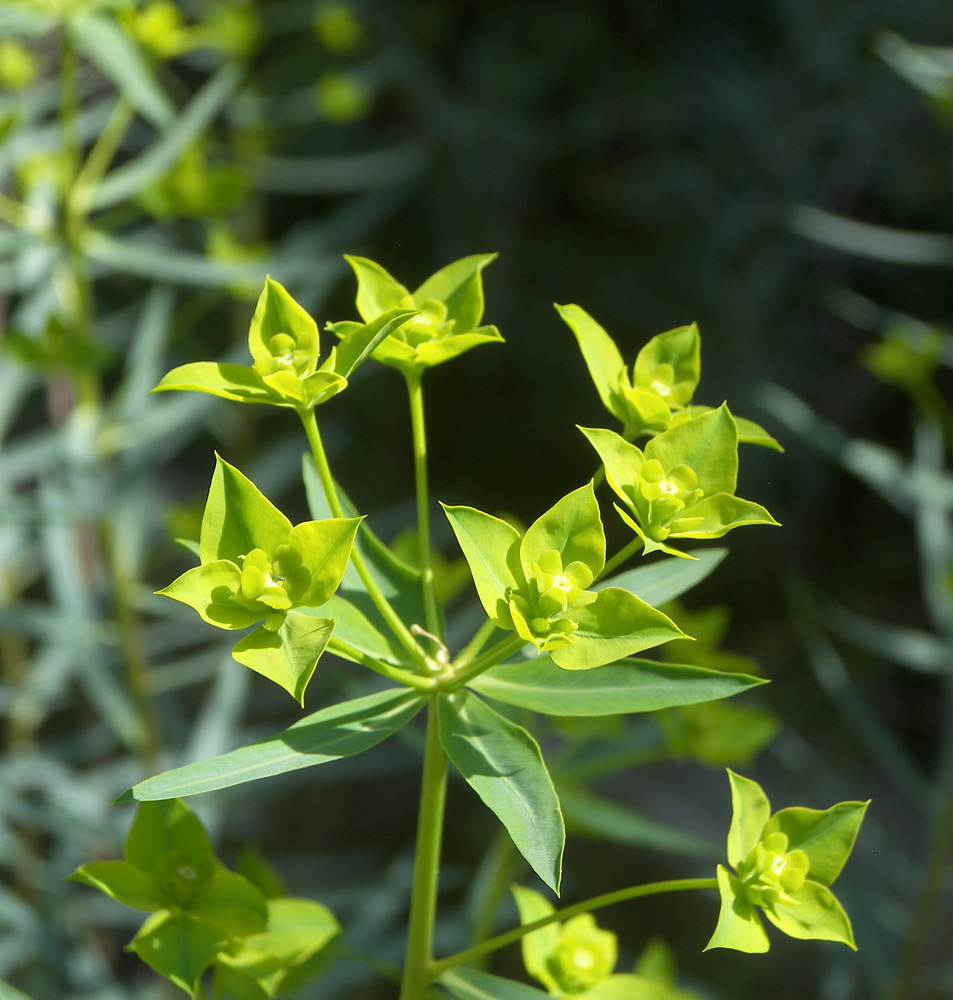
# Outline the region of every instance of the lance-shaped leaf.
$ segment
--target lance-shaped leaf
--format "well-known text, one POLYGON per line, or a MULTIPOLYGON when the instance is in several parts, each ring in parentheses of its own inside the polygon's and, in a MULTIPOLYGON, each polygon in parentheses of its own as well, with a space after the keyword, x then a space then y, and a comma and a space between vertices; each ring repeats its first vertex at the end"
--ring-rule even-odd
POLYGON ((215 960, 217 954, 227 943, 228 935, 214 926, 197 919, 186 912, 162 910, 150 915, 128 947, 153 969, 183 990, 191 997, 195 995, 199 978, 204 970, 215 960))
POLYGON ((203 564, 215 560, 226 559, 236 564, 253 549, 259 548, 270 554, 286 540, 292 529, 291 523, 261 492, 254 484, 237 469, 216 455, 216 465, 203 517, 200 536, 200 557, 203 564))
POLYGON ((598 592, 598 598, 592 603, 573 611, 573 618, 578 628, 573 634, 576 641, 552 652, 551 657, 558 666, 568 670, 584 670, 608 664, 640 651, 676 638, 685 638, 684 634, 666 615, 621 588, 608 588, 598 592))
POLYGON ((520 535, 511 525, 500 519, 470 507, 442 505, 472 573, 479 598, 489 618, 501 628, 513 629, 513 621, 508 606, 508 595, 510 591, 523 589, 525 582, 520 563, 520 535))
POLYGON ((555 549, 560 555, 564 567, 575 561, 583 562, 596 578, 605 564, 605 535, 592 483, 591 482, 562 498, 527 529, 520 546, 520 561, 524 576, 528 579, 533 576, 533 568, 543 553, 555 549))
POLYGON ((303 706, 305 689, 313 674, 319 659, 331 638, 335 624, 331 619, 314 617, 291 610, 286 616, 280 628, 276 631, 260 627, 236 644, 232 651, 233 658, 239 663, 253 670, 277 684, 293 696, 303 706))
POLYGON ((459 968, 442 973, 437 980, 456 1000, 548 1000, 550 995, 530 986, 477 970, 466 968, 459 968))
POLYGON ((338 704, 311 714, 280 734, 204 761, 183 766, 145 780, 122 795, 117 801, 150 800, 182 797, 227 787, 306 767, 314 766, 359 753, 377 744, 401 728, 420 710, 426 699, 402 688, 395 688, 338 704))
POLYGON ((729 551, 725 548, 705 548, 689 553, 693 558, 689 560, 678 558, 663 559, 616 574, 593 586, 597 590, 615 586, 630 591, 648 604, 658 607, 679 597, 708 577, 723 560, 729 551))
POLYGON ((765 683, 762 679, 742 674, 724 673, 704 668, 630 658, 585 671, 567 671, 555 666, 548 655, 531 660, 497 665, 470 681, 470 686, 489 698, 526 709, 556 716, 601 716, 654 711, 665 708, 726 698, 765 683))
POLYGON ((564 824, 556 793, 536 742, 526 730, 501 716, 470 692, 461 691, 438 699, 438 710, 441 742, 451 762, 504 825, 514 844, 539 877, 558 895, 565 838, 564 824))

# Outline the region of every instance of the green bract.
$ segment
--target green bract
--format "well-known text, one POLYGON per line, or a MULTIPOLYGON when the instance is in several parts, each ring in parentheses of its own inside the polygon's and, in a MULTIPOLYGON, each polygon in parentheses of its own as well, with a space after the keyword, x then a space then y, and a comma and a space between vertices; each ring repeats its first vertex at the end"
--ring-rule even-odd
MULTIPOLYGON (((593 381, 606 409, 623 424, 623 438, 630 441, 667 430, 672 425, 708 411, 709 407, 690 404, 700 378, 700 335, 696 324, 677 328, 655 336, 639 351, 630 374, 615 343, 603 327, 578 305, 556 305, 556 309, 575 335, 593 381)), ((781 450, 779 444, 758 425, 752 421, 736 418, 740 440, 781 450)))
MULTIPOLYGON (((498 255, 482 254, 463 258, 437 271, 412 293, 395 279, 381 265, 362 257, 344 255, 358 279, 357 309, 366 324, 399 310, 413 310, 415 314, 376 347, 373 353, 375 359, 405 372, 419 371, 451 359, 480 344, 503 341, 495 325, 479 326, 484 307, 481 270, 498 255)), ((352 322, 329 323, 328 328, 344 338, 351 336, 360 325, 352 322)))
POLYGON ((736 497, 738 431, 734 419, 725 404, 718 408, 684 420, 651 439, 642 450, 611 430, 580 428, 597 451, 605 467, 607 482, 628 509, 616 508, 623 520, 643 539, 645 553, 660 550, 673 555, 686 555, 667 543, 680 538, 716 538, 743 524, 778 524, 762 505, 736 497))
POLYGON ((154 391, 193 390, 240 402, 261 403, 307 411, 335 396, 347 386, 349 377, 379 343, 413 314, 409 309, 395 309, 376 315, 371 323, 354 325, 320 365, 318 328, 314 320, 279 283, 269 277, 259 298, 250 326, 248 342, 253 361, 252 367, 229 363, 195 362, 175 368, 162 379, 154 391))
POLYGON ((724 947, 746 952, 766 952, 769 947, 769 939, 757 914, 760 908, 771 923, 793 938, 837 941, 855 948, 849 919, 829 888, 840 872, 849 855, 868 804, 864 802, 842 802, 823 811, 801 808, 788 808, 771 815, 770 803, 758 784, 728 770, 734 809, 727 842, 728 860, 735 872, 719 865, 716 874, 722 904, 718 924, 706 948, 724 947))
POLYGON ((79 867, 70 878, 94 887, 124 905, 151 913, 128 947, 155 970, 194 997, 202 971, 215 964, 217 976, 240 974, 259 995, 272 996, 286 973, 325 945, 340 929, 333 915, 324 907, 308 900, 286 898, 270 899, 248 879, 227 869, 215 856, 205 830, 192 812, 179 800, 141 803, 125 842, 123 860, 91 862, 79 867))
POLYGON ((218 457, 204 513, 199 544, 200 565, 187 571, 159 593, 191 606, 208 623, 227 630, 243 629, 262 621, 261 627, 241 640, 233 649, 234 659, 276 682, 303 704, 304 690, 334 629, 334 620, 298 613, 295 609, 321 607, 334 593, 343 578, 360 518, 333 518, 293 525, 242 473, 218 457))
POLYGON ((684 634, 669 618, 622 588, 587 589, 605 566, 605 535, 591 482, 563 498, 531 525, 522 537, 509 523, 473 508, 443 506, 471 569, 479 597, 489 618, 501 629, 513 630, 564 669, 585 669, 606 664, 684 634))

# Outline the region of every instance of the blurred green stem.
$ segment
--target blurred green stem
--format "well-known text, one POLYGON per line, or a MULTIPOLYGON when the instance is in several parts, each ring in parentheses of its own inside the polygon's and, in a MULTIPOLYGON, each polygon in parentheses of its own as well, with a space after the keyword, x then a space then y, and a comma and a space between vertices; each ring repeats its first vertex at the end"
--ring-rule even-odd
POLYGON ((636 537, 607 562, 602 571, 593 582, 597 582, 603 579, 629 558, 643 548, 644 543, 640 537, 636 537))

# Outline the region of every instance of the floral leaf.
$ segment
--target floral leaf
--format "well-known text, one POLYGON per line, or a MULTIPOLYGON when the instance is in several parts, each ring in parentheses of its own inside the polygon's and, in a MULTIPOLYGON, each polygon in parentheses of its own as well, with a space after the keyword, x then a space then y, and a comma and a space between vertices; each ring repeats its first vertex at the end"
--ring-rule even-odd
POLYGON ((333 518, 325 520, 304 522, 293 527, 288 535, 287 544, 301 555, 303 564, 311 573, 311 583, 305 594, 296 599, 296 604, 311 607, 318 607, 324 604, 338 588, 349 560, 356 531, 363 518, 333 518))
POLYGON ((249 329, 248 346, 253 359, 271 354, 271 341, 277 335, 284 334, 298 341, 304 339, 313 343, 317 355, 318 331, 315 321, 295 300, 282 285, 268 276, 259 298, 249 329))
POLYGON ((588 669, 610 663, 672 639, 685 638, 684 634, 666 615, 621 588, 607 588, 600 591, 595 602, 572 611, 572 616, 578 627, 573 634, 577 641, 551 652, 552 661, 564 669, 588 669))
POLYGON ((385 312, 363 325, 357 324, 345 331, 336 351, 334 366, 334 371, 348 379, 356 368, 395 330, 415 313, 404 308, 385 312))
POLYGON ((481 275, 482 269, 497 258, 497 253, 468 256, 443 267, 426 280, 413 294, 414 302, 419 305, 428 300, 438 300, 447 306, 447 321, 454 321, 455 329, 464 332, 470 332, 480 323, 484 309, 484 302, 481 275))
POLYGON ((678 424, 647 442, 644 453, 646 459, 658 459, 666 471, 683 464, 693 469, 698 478, 698 484, 708 496, 717 493, 735 493, 738 463, 737 452, 738 438, 736 424, 724 403, 716 409, 678 424))
POLYGON ((466 968, 459 968, 442 973, 437 980, 456 1000, 550 1000, 550 995, 527 985, 477 970, 466 968))
MULTIPOLYGON (((558 945, 560 935, 559 923, 555 922, 521 937, 521 948, 524 965, 529 974, 544 984, 548 990, 554 990, 558 984, 548 969, 548 961, 558 945)), ((517 906, 521 925, 529 924, 547 916, 554 912, 554 906, 538 892, 518 885, 512 885, 511 890, 517 906)))
POLYGON ((187 864, 199 872, 214 865, 214 856, 209 838, 200 821, 184 803, 173 799, 168 801, 145 803, 138 808, 124 845, 124 859, 161 884, 168 882, 168 864, 187 864))
POLYGON ((69 876, 69 880, 83 883, 100 891, 118 902, 135 909, 151 912, 162 908, 167 904, 157 880, 126 860, 91 861, 81 866, 69 876))
POLYGON ((520 560, 524 576, 532 578, 533 566, 544 551, 555 550, 559 552, 564 567, 575 561, 583 562, 592 572, 593 577, 598 575, 605 564, 606 542, 598 504, 595 498, 593 486, 591 482, 562 498, 528 528, 520 546, 520 560))
POLYGON ((682 537, 700 539, 721 537, 731 529, 747 524, 766 524, 778 526, 779 522, 761 505, 726 493, 721 493, 704 497, 688 509, 684 530, 680 530, 679 526, 682 521, 677 518, 670 523, 671 531, 670 538, 682 537))
POLYGON ((442 505, 472 573, 479 598, 489 618, 501 628, 510 629, 514 627, 511 614, 508 608, 508 593, 513 590, 520 591, 525 584, 519 561, 520 536, 516 529, 503 520, 470 507, 460 506, 442 505))
POLYGON ((241 573, 236 564, 226 559, 218 559, 188 570, 167 586, 156 593, 173 599, 192 607, 205 622, 220 628, 231 630, 246 628, 261 620, 262 614, 243 608, 229 598, 240 589, 241 573))
POLYGON ((849 918, 839 902, 827 887, 809 879, 798 889, 790 894, 797 904, 774 903, 764 908, 765 915, 769 921, 790 937, 805 940, 824 940, 842 943, 856 951, 856 947, 849 918))
POLYGON ((264 895, 245 878, 218 865, 215 869, 207 890, 197 899, 189 904, 188 911, 191 915, 223 931, 231 937, 241 937, 262 932, 266 927, 268 912, 264 895))
POLYGON ((260 627, 238 642, 231 653, 235 660, 277 684, 303 705, 305 689, 333 633, 335 623, 330 619, 313 617, 292 610, 287 614, 281 627, 276 631, 260 627))
POLYGON ((726 948, 749 953, 763 953, 769 951, 769 939, 757 913, 757 908, 744 898, 739 879, 719 864, 716 871, 720 900, 719 918, 714 932, 704 950, 716 948, 726 948))
POLYGON ((574 334, 593 381, 605 408, 622 422, 626 422, 625 407, 619 402, 620 380, 625 370, 625 363, 614 341, 601 325, 578 305, 554 306, 574 334))
POLYGON ((727 840, 727 857, 730 864, 735 868, 739 866, 761 839, 766 824, 770 815, 770 804, 759 784, 728 769, 732 803, 732 817, 727 840))
POLYGON ((200 535, 200 556, 203 563, 225 558, 237 564, 241 558, 257 547, 271 554, 278 545, 284 542, 291 530, 291 523, 258 489, 254 484, 237 469, 216 455, 216 465, 203 517, 200 535))
POLYGON ((366 258, 349 255, 344 255, 357 277, 358 287, 356 303, 358 311, 365 322, 371 322, 381 314, 396 309, 414 309, 414 301, 407 289, 393 278, 382 266, 366 258))
POLYGON ((634 366, 634 381, 638 386, 651 389, 667 403, 685 407, 690 401, 700 378, 700 339, 697 324, 691 324, 652 337, 638 353, 634 366), (671 370, 671 380, 665 378, 660 380, 659 368, 671 370))
POLYGON ((276 396, 274 392, 251 367, 230 363, 208 362, 193 362, 176 368, 166 374, 152 392, 176 390, 199 391, 233 401, 288 406, 289 403, 276 396))
POLYGON ((514 844, 539 877, 558 895, 565 834, 558 798, 536 742, 526 730, 508 720, 486 705, 474 694, 465 690, 437 699, 441 742, 451 762, 506 828, 514 844))
MULTIPOLYGON (((489 343, 501 343, 504 339, 495 326, 485 326, 472 331, 422 343, 417 347, 413 356, 414 366, 423 368, 431 367, 458 356, 475 347, 489 343)), ((406 363, 401 363, 398 367, 406 367, 406 363)))
POLYGON ((227 942, 227 935, 216 927, 199 920, 184 911, 173 912, 162 910, 148 917, 128 947, 156 972, 168 979, 191 997, 195 994, 200 975, 215 959, 217 954, 227 942))
POLYGON ((824 886, 829 885, 837 878, 851 851, 869 802, 850 801, 839 803, 823 811, 799 807, 786 808, 779 811, 768 820, 764 830, 765 835, 775 832, 784 833, 788 839, 788 850, 804 850, 810 860, 809 879, 824 886))

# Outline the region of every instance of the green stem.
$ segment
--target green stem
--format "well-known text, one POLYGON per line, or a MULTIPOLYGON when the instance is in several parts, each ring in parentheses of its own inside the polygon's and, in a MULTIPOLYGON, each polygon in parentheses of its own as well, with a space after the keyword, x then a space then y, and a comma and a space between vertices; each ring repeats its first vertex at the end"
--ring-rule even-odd
POLYGON ((457 690, 472 679, 503 660, 520 649, 526 644, 526 640, 515 634, 508 636, 493 646, 486 652, 455 672, 450 682, 444 685, 444 690, 457 690))
MULTIPOLYGON (((431 672, 429 661, 412 635, 386 598, 373 578, 356 545, 352 548, 351 560, 369 596, 394 635, 418 665, 427 672, 431 672)), ((307 436, 318 473, 332 514, 339 519, 346 516, 338 496, 321 438, 313 409, 299 409, 299 414, 307 436)))
POLYGON ((482 957, 519 940, 527 934, 559 921, 609 905, 631 899, 676 891, 717 889, 716 878, 696 878, 649 883, 607 893, 555 911, 547 916, 508 931, 487 940, 476 946, 430 964, 430 978, 435 978, 447 970, 482 957))
POLYGON ((89 153, 82 167, 77 174, 69 195, 69 211, 86 222, 92 200, 99 183, 105 175, 115 156, 135 116, 135 110, 132 104, 123 97, 119 97, 101 133, 89 153))
POLYGON ((383 662, 362 652, 344 641, 332 636, 328 646, 329 652, 336 653, 361 664, 389 679, 422 692, 432 693, 436 685, 436 679, 429 677, 424 677, 383 662))
POLYGON ((421 580, 427 629, 442 641, 442 620, 436 599, 430 537, 426 433, 421 376, 420 371, 408 371, 406 376, 412 427, 415 477, 421 580))
POLYGON ((436 696, 429 702, 419 810, 413 884, 411 897, 407 952, 399 1000, 422 1000, 427 994, 431 976, 433 940, 447 776, 447 759, 439 738, 436 696))
POLYGON ((498 631, 498 626, 488 618, 481 626, 455 659, 456 664, 461 667, 468 663, 476 657, 493 634, 498 631))
POLYGON ((614 556, 608 560, 602 571, 596 578, 594 582, 597 582, 603 579, 621 564, 641 549, 644 544, 643 540, 637 536, 614 556))

